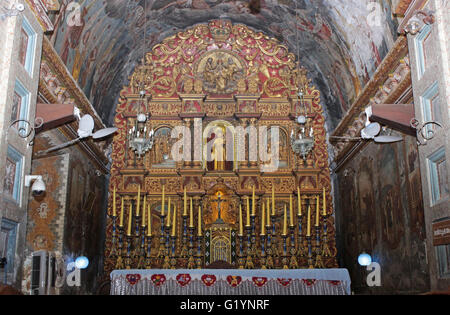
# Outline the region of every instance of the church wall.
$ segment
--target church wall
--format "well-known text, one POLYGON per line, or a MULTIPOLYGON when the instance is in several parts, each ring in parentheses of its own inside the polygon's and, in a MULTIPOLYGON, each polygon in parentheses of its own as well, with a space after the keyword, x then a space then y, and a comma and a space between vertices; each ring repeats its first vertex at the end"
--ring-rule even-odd
POLYGON ((340 197, 337 201, 337 230, 342 233, 342 239, 338 240, 339 261, 342 267, 348 268, 352 281, 352 290, 356 293, 368 294, 373 293, 390 294, 388 293, 405 294, 425 292, 429 290, 429 277, 426 257, 424 215, 421 187, 421 173, 415 137, 404 136, 404 141, 392 144, 368 144, 343 167, 337 173, 337 193, 340 197), (364 252, 369 253, 373 261, 381 264, 381 287, 367 287, 366 278, 370 271, 358 264, 358 255, 364 252))
MULTIPOLYGON (((6 283, 19 289, 21 280, 26 228, 26 213, 27 201, 30 191, 24 184, 24 176, 30 174, 31 156, 32 151, 29 142, 32 137, 22 138, 11 123, 19 118, 27 120, 33 124, 34 120, 37 88, 43 31, 39 23, 26 3, 23 11, 17 15, 5 16, 3 10, 0 21, 0 27, 1 31, 0 39, 0 161, 0 258, 6 257, 7 261, 6 283), (27 24, 27 31, 22 31, 24 23, 26 18, 27 24), (30 36, 26 46, 24 32, 30 36)), ((22 121, 22 126, 27 127, 26 123, 22 121)), ((4 270, 1 268, 2 278, 4 270)))
POLYGON ((449 188, 450 170, 448 159, 450 155, 450 110, 449 106, 450 96, 450 69, 449 64, 450 44, 449 25, 448 21, 450 16, 449 3, 441 1, 424 1, 424 10, 432 10, 435 20, 433 24, 424 26, 418 34, 408 35, 408 42, 411 54, 412 68, 412 85, 414 89, 415 115, 419 122, 423 124, 429 121, 434 121, 441 124, 441 128, 434 125, 434 133, 432 138, 419 148, 420 166, 423 171, 422 182, 425 211, 425 221, 427 233, 427 249, 432 291, 448 290, 450 283, 450 253, 449 235, 445 228, 450 223, 450 192, 449 188), (436 242, 437 236, 436 231, 443 232, 443 242, 436 242), (441 154, 440 158, 436 161, 435 156, 441 154), (437 165, 436 172, 431 170, 437 165))
MULTIPOLYGON (((35 251, 43 250, 55 253, 58 262, 64 267, 79 256, 86 256, 89 260, 89 265, 87 269, 81 271, 81 286, 68 287, 65 277, 61 280, 62 286, 53 293, 64 294, 89 294, 94 292, 103 270, 103 250, 105 218, 105 187, 107 187, 107 180, 106 176, 98 172, 95 164, 81 151, 79 146, 76 145, 60 151, 56 154, 33 159, 32 171, 43 175, 47 190, 46 194, 41 198, 30 197, 29 203, 27 237, 24 273, 23 292, 29 293, 31 286, 31 254, 35 251)), ((51 130, 38 135, 36 139, 35 150, 39 151, 43 148, 47 148, 56 143, 61 142, 65 139, 59 130, 51 130)))

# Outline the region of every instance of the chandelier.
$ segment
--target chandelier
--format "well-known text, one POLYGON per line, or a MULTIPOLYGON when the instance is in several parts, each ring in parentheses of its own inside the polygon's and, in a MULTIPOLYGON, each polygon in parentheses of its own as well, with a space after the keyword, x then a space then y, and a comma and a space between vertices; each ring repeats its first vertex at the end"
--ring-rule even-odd
POLYGON ((291 135, 291 147, 294 152, 302 157, 305 162, 307 157, 314 147, 314 132, 313 128, 308 121, 309 117, 307 111, 307 109, 305 105, 303 96, 304 94, 302 89, 300 89, 299 95, 301 111, 299 116, 295 118, 298 125, 295 130, 292 130, 291 135))
MULTIPOLYGON (((147 129, 146 123, 148 119, 147 115, 139 111, 136 118, 135 125, 129 129, 128 134, 128 140, 129 146, 135 153, 139 159, 148 151, 151 150, 154 142, 154 129, 148 130, 147 129)), ((145 90, 140 92, 141 106, 145 97, 145 90)))

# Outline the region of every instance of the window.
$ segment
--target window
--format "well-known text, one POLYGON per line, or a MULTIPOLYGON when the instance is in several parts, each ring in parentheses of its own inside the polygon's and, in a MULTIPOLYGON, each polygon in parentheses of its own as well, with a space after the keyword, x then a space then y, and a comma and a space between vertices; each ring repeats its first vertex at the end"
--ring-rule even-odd
POLYGON ((426 25, 422 30, 417 36, 415 39, 415 44, 417 63, 418 75, 418 79, 420 80, 425 72, 427 65, 427 57, 426 53, 429 49, 429 44, 427 44, 427 40, 429 39, 432 28, 430 25, 426 25))
POLYGON ((444 245, 436 246, 436 251, 438 264, 439 276, 441 278, 450 278, 450 244, 448 244, 444 245))
MULTIPOLYGON (((21 119, 22 120, 28 120, 28 111, 30 99, 30 93, 28 92, 20 81, 16 80, 15 85, 13 98, 11 112, 11 122, 21 119)), ((25 121, 21 121, 14 125, 14 126, 18 131, 21 135, 26 135, 30 127, 25 121)))
MULTIPOLYGON (((438 82, 435 82, 428 88, 421 98, 423 117, 424 123, 432 121, 441 122, 442 118, 438 82)), ((432 124, 426 127, 427 136, 431 136, 433 131, 435 131, 436 125, 432 124)))
POLYGON ((2 219, 0 229, 0 258, 6 258, 7 261, 6 270, 8 273, 12 273, 14 269, 13 270, 14 264, 14 260, 16 249, 17 228, 18 224, 17 223, 7 219, 2 219))
POLYGON ((7 197, 9 197, 19 204, 21 200, 22 182, 21 183, 23 164, 23 156, 12 147, 8 146, 6 162, 5 170, 4 185, 4 192, 7 197))
POLYGON ((429 171, 429 176, 431 192, 431 206, 448 198, 449 194, 447 178, 447 172, 445 152, 445 148, 443 147, 437 151, 427 158, 427 162, 429 171))
POLYGON ((23 17, 20 40, 19 55, 18 54, 19 61, 24 67, 27 72, 31 75, 33 71, 34 61, 35 52, 36 34, 27 19, 23 17))

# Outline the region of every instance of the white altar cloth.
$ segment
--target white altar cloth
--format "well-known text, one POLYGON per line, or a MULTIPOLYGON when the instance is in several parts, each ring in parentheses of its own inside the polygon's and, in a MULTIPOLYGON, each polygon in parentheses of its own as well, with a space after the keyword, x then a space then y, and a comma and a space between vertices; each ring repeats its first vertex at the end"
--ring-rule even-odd
POLYGON ((351 294, 350 284, 351 280, 347 269, 306 269, 286 270, 272 269, 268 270, 218 269, 147 269, 145 270, 115 270, 110 274, 111 282, 111 295, 347 295, 351 294))

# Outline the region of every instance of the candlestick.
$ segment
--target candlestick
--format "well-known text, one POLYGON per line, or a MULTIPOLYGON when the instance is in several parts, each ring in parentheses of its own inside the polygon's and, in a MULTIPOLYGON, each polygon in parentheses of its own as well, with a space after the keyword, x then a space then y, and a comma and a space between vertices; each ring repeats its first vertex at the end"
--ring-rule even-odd
POLYGON ((165 185, 163 185, 162 188, 162 197, 161 212, 161 216, 164 216, 165 214, 165 185))
POLYGON ((255 216, 255 186, 253 186, 252 197, 252 215, 255 216))
POLYGON ((308 265, 308 269, 314 269, 312 255, 312 251, 311 236, 309 235, 306 236, 307 241, 308 251, 308 257, 307 261, 308 265))
POLYGON ((283 241, 283 250, 282 261, 283 269, 289 269, 288 263, 287 246, 287 235, 285 234, 282 235, 283 241))
POLYGON ((116 189, 114 186, 113 193, 113 216, 116 217, 116 189))
POLYGON ((274 188, 274 184, 272 184, 272 216, 275 216, 275 197, 274 188))
POLYGON ((318 226, 315 227, 316 239, 316 246, 315 250, 316 254, 316 259, 314 267, 317 268, 324 268, 324 267, 321 254, 320 237, 320 227, 318 226))
POLYGON ((318 227, 319 225, 319 219, 320 215, 319 208, 319 198, 317 195, 316 200, 316 217, 315 226, 318 227))
POLYGON ((144 195, 143 209, 142 218, 141 226, 143 227, 145 226, 147 222, 146 221, 146 215, 147 211, 146 204, 146 195, 144 195))
POLYGON ((171 209, 171 197, 169 197, 168 201, 168 205, 167 220, 166 226, 169 227, 170 227, 171 215, 170 213, 171 209))
POLYGON ((187 215, 187 198, 186 187, 184 187, 184 206, 183 215, 187 215))
POLYGON ((136 216, 138 216, 139 218, 140 214, 140 184, 138 187, 137 205, 136 212, 136 216))
POLYGON ((120 221, 119 226, 122 227, 123 227, 124 211, 124 200, 122 196, 121 199, 121 208, 120 221))
POLYGON ((242 236, 243 236, 243 223, 242 210, 242 206, 240 203, 239 208, 239 234, 237 235, 242 236))
POLYGON ((307 238, 309 236, 310 238, 311 234, 310 232, 311 224, 310 220, 311 218, 310 209, 310 205, 308 205, 308 210, 307 225, 307 236, 306 234, 307 238))
POLYGON ((246 226, 247 238, 247 256, 245 266, 246 269, 253 269, 254 265, 253 266, 252 256, 252 252, 251 233, 251 226, 246 226))
POLYGON ((245 258, 244 260, 243 245, 243 238, 244 238, 243 234, 239 235, 238 234, 239 240, 239 248, 238 261, 239 269, 244 269, 244 264, 245 258))
POLYGON ((194 237, 194 226, 190 226, 189 229, 189 246, 188 257, 189 255, 187 267, 189 269, 193 269, 195 268, 194 251, 193 249, 194 245, 193 239, 194 237))
POLYGON ((190 222, 189 226, 191 229, 191 227, 193 228, 194 227, 193 222, 193 209, 192 196, 190 199, 190 222))
POLYGON ((265 205, 266 204, 262 203, 262 208, 261 225, 261 235, 265 235, 265 205))
MULTIPOLYGON (((146 262, 146 269, 151 269, 151 254, 152 236, 150 232, 147 236, 147 245, 146 262)), ((150 216, 150 213, 149 214, 150 216)))
POLYGON ((148 205, 147 216, 147 236, 152 236, 152 229, 151 224, 152 220, 151 215, 151 211, 150 204, 148 205))
POLYGON ((246 196, 247 200, 247 218, 246 227, 250 227, 250 209, 249 202, 250 204, 249 198, 250 197, 246 196))
POLYGON ((118 253, 115 268, 117 270, 123 269, 124 267, 123 258, 122 258, 124 253, 123 252, 123 243, 124 230, 123 226, 119 226, 118 228, 119 232, 118 245, 118 253))
POLYGON ((289 211, 290 217, 290 227, 293 227, 294 226, 293 215, 293 207, 292 194, 290 194, 290 213, 289 211))
POLYGON ((177 210, 175 205, 174 207, 173 217, 172 228, 172 235, 170 236, 174 237, 176 234, 176 214, 177 210))
MULTIPOLYGON (((201 229, 199 229, 199 234, 197 238, 197 250, 196 261, 197 269, 201 269, 202 267, 202 254, 201 250, 202 250, 203 237, 201 233, 201 229)), ((199 208, 200 210, 200 205, 199 208)))
POLYGON ((131 232, 132 220, 132 203, 130 203, 129 214, 128 219, 128 223, 127 236, 131 236, 131 232))
POLYGON ((201 237, 202 235, 202 226, 201 222, 202 224, 201 211, 201 206, 199 206, 198 215, 198 236, 201 237))
POLYGON ((290 226, 290 236, 291 234, 290 243, 290 255, 291 255, 289 267, 291 268, 289 269, 296 269, 298 268, 298 264, 296 256, 297 250, 296 252, 295 243, 295 228, 292 224, 292 226, 290 226))

